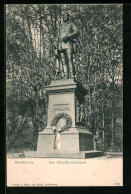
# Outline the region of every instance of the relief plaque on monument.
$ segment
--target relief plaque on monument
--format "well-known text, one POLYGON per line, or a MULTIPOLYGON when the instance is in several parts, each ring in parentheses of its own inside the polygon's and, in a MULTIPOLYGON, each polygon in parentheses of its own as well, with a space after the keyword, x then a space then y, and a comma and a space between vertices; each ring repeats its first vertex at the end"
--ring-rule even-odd
POLYGON ((56 110, 66 111, 70 111, 70 104, 54 104, 53 107, 54 112, 56 110))

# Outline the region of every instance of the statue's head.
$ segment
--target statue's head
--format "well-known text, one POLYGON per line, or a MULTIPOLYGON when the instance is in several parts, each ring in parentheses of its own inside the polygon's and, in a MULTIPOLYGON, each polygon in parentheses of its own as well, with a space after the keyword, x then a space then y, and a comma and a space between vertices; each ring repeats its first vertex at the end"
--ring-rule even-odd
POLYGON ((64 22, 68 22, 69 20, 69 16, 68 12, 65 12, 63 15, 63 20, 64 22))

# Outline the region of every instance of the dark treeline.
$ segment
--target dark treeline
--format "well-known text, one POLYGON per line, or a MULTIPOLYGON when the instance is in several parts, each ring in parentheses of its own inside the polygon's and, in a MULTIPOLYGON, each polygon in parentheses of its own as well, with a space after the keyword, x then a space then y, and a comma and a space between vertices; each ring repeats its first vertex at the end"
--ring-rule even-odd
POLYGON ((122 49, 123 44, 122 35, 123 24, 122 5, 21 5, 23 4, 13 5, 6 5, 6 46, 7 50, 6 59, 7 82, 6 86, 7 106, 7 145, 8 151, 12 151, 31 150, 35 148, 37 137, 37 133, 45 128, 46 124, 46 113, 47 107, 46 98, 44 90, 44 86, 49 85, 55 74, 55 58, 53 54, 53 45, 57 39, 57 30, 62 21, 62 15, 65 10, 69 12, 72 21, 76 24, 80 31, 80 35, 77 40, 77 52, 74 56, 74 60, 75 68, 78 73, 77 78, 84 86, 88 90, 88 94, 85 98, 85 114, 86 116, 85 123, 87 127, 94 135, 97 139, 97 149, 107 151, 122 151, 122 64, 122 49))

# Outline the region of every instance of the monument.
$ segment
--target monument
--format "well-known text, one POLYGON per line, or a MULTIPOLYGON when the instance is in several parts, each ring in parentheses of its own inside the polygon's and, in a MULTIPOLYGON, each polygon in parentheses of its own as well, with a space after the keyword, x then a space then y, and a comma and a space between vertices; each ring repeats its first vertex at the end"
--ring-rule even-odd
POLYGON ((47 127, 42 131, 38 133, 37 151, 26 155, 29 157, 47 157, 78 158, 82 158, 98 156, 102 155, 102 152, 95 151, 94 149, 93 134, 89 132, 87 128, 83 124, 85 119, 84 104, 84 98, 87 93, 86 89, 78 82, 75 79, 75 71, 73 61, 73 55, 76 51, 76 41, 75 39, 79 36, 79 32, 75 24, 69 21, 69 16, 67 12, 63 16, 63 24, 59 27, 58 40, 59 40, 57 45, 55 45, 55 49, 54 51, 56 59, 56 79, 52 81, 50 85, 44 88, 48 97, 47 123, 47 127))

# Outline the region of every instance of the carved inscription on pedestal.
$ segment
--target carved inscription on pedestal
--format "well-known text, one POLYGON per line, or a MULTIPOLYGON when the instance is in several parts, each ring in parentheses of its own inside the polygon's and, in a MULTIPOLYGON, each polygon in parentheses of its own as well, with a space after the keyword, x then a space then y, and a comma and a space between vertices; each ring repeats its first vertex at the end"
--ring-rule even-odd
POLYGON ((54 104, 53 107, 53 111, 59 110, 62 111, 70 111, 70 104, 54 104))

